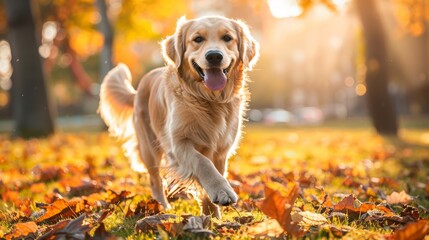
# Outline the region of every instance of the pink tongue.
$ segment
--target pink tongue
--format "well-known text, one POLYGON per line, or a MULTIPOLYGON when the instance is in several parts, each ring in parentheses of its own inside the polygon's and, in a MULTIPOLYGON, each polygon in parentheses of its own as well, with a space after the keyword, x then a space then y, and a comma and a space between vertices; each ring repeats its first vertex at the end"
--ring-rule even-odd
POLYGON ((220 68, 212 68, 204 71, 205 76, 204 77, 204 81, 206 86, 212 91, 221 90, 225 87, 227 80, 226 76, 220 68))

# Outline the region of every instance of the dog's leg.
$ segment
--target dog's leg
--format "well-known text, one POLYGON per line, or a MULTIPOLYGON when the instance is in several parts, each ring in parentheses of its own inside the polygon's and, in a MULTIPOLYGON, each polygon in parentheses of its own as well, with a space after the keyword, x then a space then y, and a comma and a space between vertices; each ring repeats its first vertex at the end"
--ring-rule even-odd
POLYGON ((135 120, 135 128, 138 141, 140 155, 149 173, 150 177, 150 182, 152 194, 152 197, 162 204, 164 208, 171 208, 165 195, 164 187, 161 176, 159 171, 161 159, 161 153, 157 151, 155 146, 152 145, 157 141, 155 135, 146 123, 147 123, 146 119, 143 116, 142 112, 136 111, 135 120))
POLYGON ((209 198, 212 202, 221 206, 226 206, 236 202, 237 200, 237 196, 228 182, 216 168, 212 161, 211 161, 206 157, 195 149, 193 143, 187 140, 180 141, 176 141, 173 151, 173 153, 179 164, 179 168, 178 170, 182 176, 194 176, 207 193, 209 198))
MULTIPOLYGON (((224 148, 219 150, 214 154, 210 155, 204 154, 206 156, 210 159, 213 159, 213 163, 215 167, 222 176, 225 176, 226 164, 226 157, 228 149, 224 148)), ((219 219, 221 218, 221 215, 219 207, 211 202, 206 193, 202 197, 201 203, 202 213, 206 215, 211 215, 219 219)))

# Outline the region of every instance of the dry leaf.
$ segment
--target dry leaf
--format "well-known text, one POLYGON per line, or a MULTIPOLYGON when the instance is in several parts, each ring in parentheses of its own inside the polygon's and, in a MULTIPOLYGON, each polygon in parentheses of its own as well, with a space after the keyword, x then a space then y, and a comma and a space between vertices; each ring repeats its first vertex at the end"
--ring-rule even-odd
POLYGON ((132 198, 133 194, 130 193, 132 192, 126 191, 121 191, 118 195, 115 191, 111 190, 108 190, 108 196, 106 200, 108 203, 113 204, 118 204, 131 198, 132 198))
POLYGON ((299 192, 299 187, 298 183, 293 182, 289 182, 286 187, 278 183, 274 182, 268 182, 265 188, 265 199, 261 202, 257 202, 256 204, 261 210, 264 214, 268 216, 277 220, 282 228, 289 234, 293 236, 299 236, 303 235, 303 231, 300 228, 297 223, 293 222, 291 218, 291 211, 299 192))
POLYGON ((40 208, 44 209, 44 211, 42 215, 36 220, 38 223, 45 222, 51 222, 49 223, 55 222, 62 218, 76 217, 79 210, 77 207, 79 202, 75 201, 67 201, 63 199, 59 199, 57 200, 51 204, 44 204, 36 203, 36 206, 40 208))
POLYGON ((396 192, 392 192, 389 196, 386 197, 387 202, 390 204, 406 204, 412 201, 412 197, 405 192, 406 191, 401 191, 400 193, 396 192))
POLYGON ((138 232, 148 233, 151 232, 158 232, 158 228, 161 228, 162 230, 166 230, 163 221, 166 221, 171 219, 175 219, 177 216, 173 214, 161 214, 159 215, 149 216, 139 220, 136 222, 135 229, 138 232))
POLYGON ((247 234, 256 238, 260 237, 262 238, 266 236, 275 238, 281 235, 284 231, 283 229, 275 219, 267 219, 267 220, 255 224, 250 226, 247 230, 247 234))
POLYGON ((429 220, 425 219, 426 220, 419 220, 419 221, 408 224, 404 227, 395 231, 393 235, 394 240, 420 240, 425 238, 425 236, 429 234, 429 220))
POLYGON ((84 239, 87 232, 91 230, 92 226, 84 223, 85 217, 86 219, 86 214, 83 214, 77 218, 73 220, 65 220, 58 223, 54 226, 54 228, 49 231, 39 238, 38 237, 39 240, 50 239, 84 239))
POLYGON ((377 206, 373 203, 361 203, 359 200, 355 199, 353 195, 348 195, 335 205, 334 206, 334 211, 339 212, 359 214, 365 213, 376 208, 377 206))
POLYGON ((5 236, 5 240, 14 239, 35 239, 38 228, 37 224, 34 222, 26 222, 24 223, 19 223, 15 224, 12 231, 5 236))
POLYGON ((318 226, 327 223, 327 220, 322 214, 310 212, 308 211, 305 211, 301 212, 297 212, 293 214, 292 215, 292 220, 299 223, 300 225, 311 226, 318 226))
POLYGON ((127 211, 126 215, 127 217, 134 216, 139 216, 137 217, 145 216, 149 216, 159 214, 162 208, 162 207, 159 203, 159 202, 154 199, 150 199, 146 201, 143 201, 145 200, 139 202, 137 205, 136 209, 133 211, 131 210, 127 211))

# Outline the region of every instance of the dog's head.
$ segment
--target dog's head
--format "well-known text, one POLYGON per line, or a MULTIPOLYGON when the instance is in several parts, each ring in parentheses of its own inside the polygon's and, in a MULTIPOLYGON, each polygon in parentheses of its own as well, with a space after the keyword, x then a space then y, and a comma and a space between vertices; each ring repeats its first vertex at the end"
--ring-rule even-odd
POLYGON ((224 97, 229 96, 236 91, 242 86, 242 72, 253 67, 257 60, 259 49, 258 43, 253 39, 247 26, 242 22, 222 17, 206 17, 198 19, 188 20, 182 18, 178 21, 176 32, 162 42, 163 55, 168 64, 176 68, 180 77, 188 83, 192 89, 207 98, 212 99, 210 96, 218 96, 224 93, 224 97))

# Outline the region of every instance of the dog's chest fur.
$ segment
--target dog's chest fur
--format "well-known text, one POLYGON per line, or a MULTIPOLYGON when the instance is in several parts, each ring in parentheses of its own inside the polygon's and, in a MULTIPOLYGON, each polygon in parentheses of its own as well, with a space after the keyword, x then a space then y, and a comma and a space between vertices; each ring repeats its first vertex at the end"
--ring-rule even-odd
POLYGON ((231 146, 234 142, 238 132, 238 124, 241 120, 240 109, 242 104, 240 98, 237 97, 228 103, 220 103, 205 101, 194 102, 188 101, 184 101, 180 98, 174 103, 185 105, 175 108, 173 104, 173 109, 180 109, 178 114, 174 114, 175 119, 171 119, 177 127, 178 133, 180 138, 190 139, 198 148, 208 148, 214 150, 231 146))

